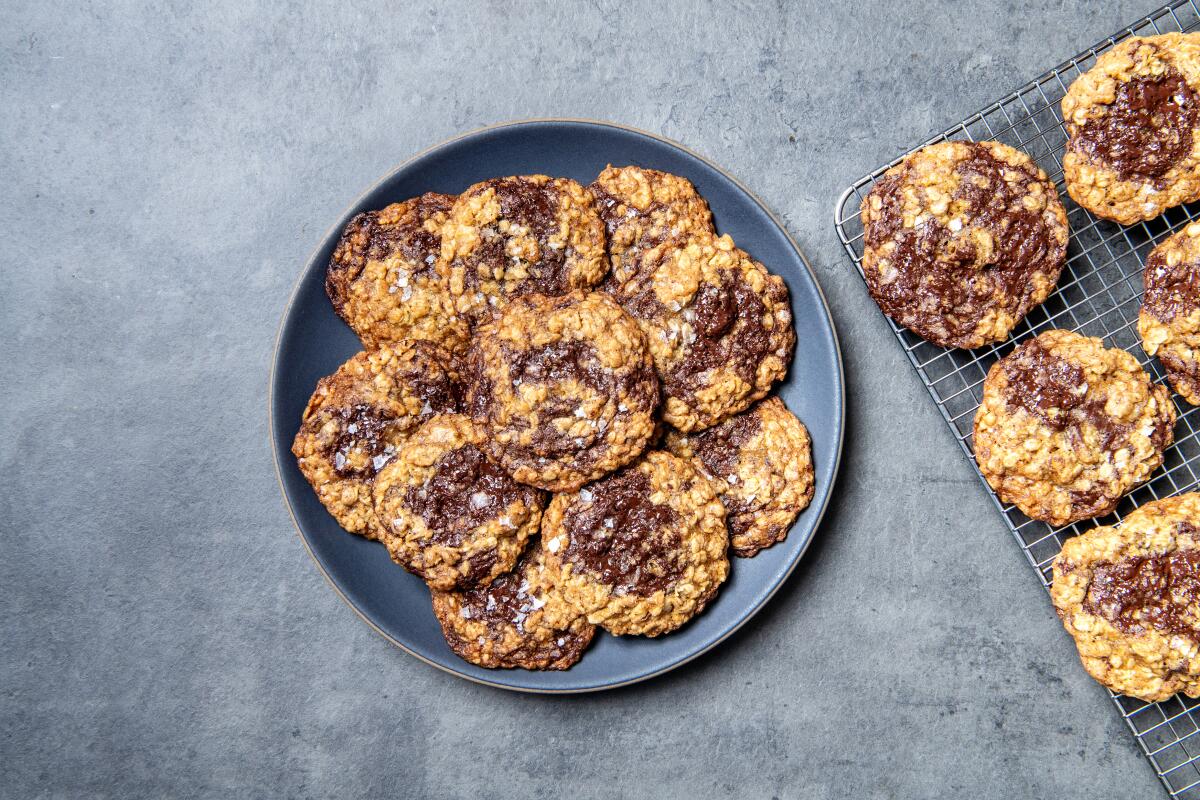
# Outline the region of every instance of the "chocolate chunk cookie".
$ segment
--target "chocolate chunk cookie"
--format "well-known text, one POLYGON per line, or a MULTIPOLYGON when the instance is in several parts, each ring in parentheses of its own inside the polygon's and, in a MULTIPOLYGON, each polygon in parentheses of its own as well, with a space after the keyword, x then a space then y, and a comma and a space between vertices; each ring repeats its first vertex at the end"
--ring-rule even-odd
POLYGON ((565 601, 550 573, 546 570, 540 546, 535 546, 525 553, 513 571, 498 577, 488 585, 457 592, 434 591, 432 595, 433 609, 448 645, 458 656, 471 663, 488 668, 521 668, 531 670, 564 670, 578 662, 593 638, 595 627, 565 601))
POLYGON ((555 491, 571 491, 635 459, 646 447, 655 430, 654 413, 659 401, 659 387, 650 352, 639 325, 610 297, 604 293, 579 291, 563 296, 526 295, 512 301, 496 319, 478 329, 469 356, 469 408, 475 420, 490 434, 484 446, 492 457, 521 482, 555 491))
POLYGON ((1052 183, 1027 155, 1000 143, 951 141, 932 144, 912 154, 890 170, 873 186, 860 207, 865 239, 862 266, 870 293, 885 314, 926 340, 944 347, 973 348, 1005 339, 1016 324, 1053 291, 1065 261, 1068 237, 1067 217, 1052 183))
POLYGON ((590 194, 577 182, 567 179, 535 175, 497 178, 477 183, 465 191, 454 205, 442 239, 442 257, 458 309, 476 322, 488 319, 492 310, 501 310, 510 298, 534 292, 553 296, 598 285, 607 271, 604 225, 597 214, 590 194))
POLYGON ((676 629, 704 609, 727 577, 729 566, 727 551, 729 542, 722 507, 711 481, 698 472, 691 462, 661 451, 651 451, 637 462, 576 492, 556 495, 545 513, 542 531, 546 566, 559 583, 564 598, 591 621, 616 634, 660 635, 676 629))
POLYGON ((1162 242, 1149 254, 1144 271, 1144 293, 1138 320, 1138 328, 1146 353, 1160 360, 1174 389, 1191 405, 1200 405, 1200 223, 1192 223, 1162 242))
POLYGON ((456 312, 447 276, 437 270, 441 249, 441 232, 455 197, 429 193, 414 199, 357 215, 346 227, 332 257, 327 271, 326 289, 336 311, 359 336, 368 350, 384 344, 418 340, 435 341, 454 353, 464 350, 468 339, 467 321, 456 312))
POLYGON ((685 239, 695 233, 715 234, 710 211, 707 204, 687 179, 667 173, 635 166, 615 167, 609 165, 588 188, 595 201, 596 208, 607 229, 609 253, 612 271, 609 281, 622 284, 635 268, 641 253, 670 239, 685 239))
POLYGON ((981 472, 1003 501, 1013 503, 1028 516, 1058 526, 1111 513, 1123 495, 1146 480, 1162 462, 1164 448, 1172 442, 1175 411, 1167 389, 1154 383, 1129 352, 1105 348, 1100 340, 1064 330, 1051 330, 1025 342, 991 367, 984 384, 982 403, 977 412, 974 427, 975 456, 981 472))
POLYGON ((433 589, 448 590, 484 585, 513 568, 530 537, 538 532, 545 498, 541 491, 517 483, 487 458, 481 449, 485 435, 465 415, 449 414, 434 417, 419 428, 394 458, 377 476, 374 488, 374 503, 383 541, 395 562, 423 578, 433 589))
POLYGON ((423 341, 407 345, 385 346, 376 351, 357 353, 332 375, 321 379, 305 410, 292 449, 300 469, 330 513, 346 531, 377 539, 378 529, 373 512, 370 492, 377 474, 393 457, 421 422, 440 412, 456 409, 462 398, 458 372, 451 357, 441 348, 423 341))
POLYGON ((1099 57, 1095 65, 1072 84, 1060 106, 1069 137, 1063 161, 1066 189, 1076 202, 1096 215, 1127 225, 1159 216, 1165 209, 1200 198, 1200 151, 1195 138, 1200 119, 1200 35, 1171 33, 1158 36, 1126 39, 1099 57))
POLYGON ((1131 512, 1119 526, 1098 528, 1067 541, 1054 564, 1051 597, 1067 632, 1074 638, 1085 670, 1096 680, 1112 690, 1150 702, 1161 701, 1181 691, 1191 697, 1200 697, 1200 495, 1191 493, 1146 504, 1131 512))
POLYGON ((812 499, 814 488, 811 442, 807 429, 786 407, 778 397, 771 397, 720 424, 698 433, 688 434, 671 431, 666 435, 666 447, 677 456, 694 460, 706 475, 713 478, 725 508, 733 552, 740 557, 752 557, 763 549, 786 539, 791 524, 812 499))
POLYGON ((642 253, 626 281, 605 287, 637 321, 646 335, 665 394, 663 419, 678 430, 693 431, 709 427, 745 409, 768 393, 773 384, 784 377, 792 356, 795 338, 786 284, 733 244, 729 237, 698 234, 685 241, 669 240, 642 253))

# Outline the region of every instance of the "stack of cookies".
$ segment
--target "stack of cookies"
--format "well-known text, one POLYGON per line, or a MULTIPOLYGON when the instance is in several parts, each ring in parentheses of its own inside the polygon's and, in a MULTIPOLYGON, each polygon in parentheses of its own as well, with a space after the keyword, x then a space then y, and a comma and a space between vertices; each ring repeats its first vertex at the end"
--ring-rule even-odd
POLYGON ((782 540, 814 493, 808 431, 770 391, 786 374, 796 340, 784 281, 715 231, 707 204, 684 178, 634 166, 607 167, 590 186, 540 175, 497 178, 473 185, 458 197, 429 194, 353 218, 328 265, 326 288, 336 311, 360 337, 365 349, 317 384, 292 448, 301 470, 333 517, 348 531, 382 542, 395 562, 427 582, 447 642, 456 654, 480 666, 563 670, 581 659, 598 625, 616 635, 658 636, 675 630, 704 609, 729 575, 729 551, 746 558, 782 540))
MULTIPOLYGON (((1017 323, 1053 292, 1066 258, 1069 224, 1053 184, 1027 155, 1000 143, 947 141, 924 147, 887 172, 864 199, 861 210, 864 232, 863 269, 870 293, 887 316, 932 343, 949 348, 976 348, 1005 341, 1017 323)), ((1131 354, 1068 330, 1047 330, 1021 343, 990 367, 974 422, 974 451, 980 471, 1000 498, 1030 517, 1056 527, 1111 514, 1125 495, 1154 475, 1173 439, 1176 410, 1167 387, 1156 384, 1131 354)), ((1117 527, 1100 527, 1066 543, 1054 566, 1053 600, 1091 675, 1114 690, 1157 701, 1181 690, 1200 697, 1200 495, 1187 495, 1142 506, 1117 527)), ((1200 35, 1171 34, 1125 40, 1106 53, 1070 87, 1061 105, 1068 141, 1063 163, 1066 189, 1075 202, 1097 216, 1127 225, 1156 217, 1173 206, 1200 199, 1200 35)), ((1200 405, 1200 224, 1191 224, 1159 244, 1147 258, 1138 327, 1146 353, 1159 358, 1175 391, 1189 404, 1200 405)))

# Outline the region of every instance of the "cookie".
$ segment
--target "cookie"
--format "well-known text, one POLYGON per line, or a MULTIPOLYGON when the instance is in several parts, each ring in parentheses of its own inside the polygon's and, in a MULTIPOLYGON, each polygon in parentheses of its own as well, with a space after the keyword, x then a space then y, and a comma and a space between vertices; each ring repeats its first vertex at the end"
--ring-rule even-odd
POLYGON ((1192 493, 1144 504, 1127 516, 1121 525, 1100 527, 1067 541, 1054 563, 1051 597, 1066 630, 1074 638, 1083 666, 1092 677, 1113 691, 1155 703, 1180 692, 1200 698, 1200 494, 1192 493))
POLYGON ((1200 405, 1200 223, 1191 223, 1158 245, 1147 258, 1143 275, 1144 291, 1137 327, 1146 353, 1159 359, 1173 388, 1191 405, 1200 405))
POLYGON ((807 430, 778 397, 771 397, 720 424, 698 433, 688 434, 673 431, 666 433, 666 447, 675 455, 693 460, 708 477, 713 478, 726 512, 732 550, 739 557, 752 557, 762 550, 786 539, 790 527, 800 512, 809 505, 814 493, 814 479, 810 438, 807 430))
POLYGON ((461 400, 459 374, 452 358, 440 348, 424 341, 406 345, 386 346, 372 352, 358 352, 332 375, 321 379, 306 408, 292 449, 302 473, 313 487, 320 501, 345 530, 375 539, 378 533, 370 494, 377 475, 422 422, 437 413, 456 410, 461 400))
POLYGON ((662 451, 650 451, 638 462, 574 492, 555 495, 544 516, 542 532, 547 568, 559 584, 563 597, 590 621, 617 635, 634 634, 655 636, 673 631, 703 610, 729 574, 728 539, 723 508, 711 482, 688 461, 662 451))
POLYGON ((625 309, 637 319, 647 337, 664 392, 663 420, 681 431, 694 431, 710 427, 745 409, 768 393, 773 384, 784 377, 792 356, 795 340, 787 288, 782 280, 735 246, 729 237, 698 234, 685 241, 670 240, 642 253, 626 282, 605 286, 625 309))
POLYGON ((1200 35, 1171 33, 1157 36, 1126 39, 1099 57, 1093 67, 1073 82, 1062 101, 1061 108, 1068 136, 1063 162, 1065 183, 1071 198, 1095 215, 1127 225, 1157 217, 1168 208, 1200 198, 1200 153, 1196 135, 1200 120, 1200 35))
POLYGON ((383 542, 394 561, 425 580, 433 589, 448 590, 484 585, 513 568, 530 538, 538 532, 546 496, 539 490, 516 482, 485 456, 482 450, 484 435, 465 415, 449 414, 434 417, 420 427, 374 481, 374 504, 383 542))
POLYGON ((520 668, 530 670, 564 670, 578 662, 593 638, 595 627, 565 601, 545 565, 540 546, 531 546, 512 571, 498 577, 488 585, 461 591, 432 593, 433 610, 441 626, 446 641, 455 654, 469 662, 487 668, 520 668))
POLYGON ((329 263, 325 287, 337 314, 358 334, 367 349, 412 340, 434 341, 452 352, 464 351, 469 335, 466 320, 456 312, 447 276, 438 271, 442 231, 455 197, 429 193, 414 199, 355 216, 346 227, 329 263))
POLYGON ((554 296, 598 285, 607 271, 604 225, 597 214, 590 194, 579 184, 571 179, 535 175, 497 178, 472 185, 457 199, 443 233, 441 254, 458 310, 474 321, 487 321, 492 310, 501 310, 511 298, 534 292, 554 296))
POLYGON ((1162 462, 1164 449, 1172 442, 1175 413, 1167 388, 1154 384, 1132 355, 1122 350, 1105 348, 1100 340, 1064 330, 1051 330, 1025 342, 992 366, 984 383, 982 401, 974 421, 975 456, 982 474, 1004 502, 1015 504, 1027 516, 1058 526, 1111 513, 1123 495, 1145 481, 1162 462))
POLYGON ((659 387, 650 351, 639 326, 608 294, 578 291, 555 298, 533 293, 513 300, 495 320, 478 328, 469 356, 469 408, 473 418, 489 433, 485 448, 516 480, 553 491, 571 491, 628 463, 643 452, 654 433, 659 387))
POLYGON ((1005 339, 1016 324, 1053 291, 1065 262, 1068 237, 1068 219, 1052 183, 1028 156, 1001 143, 952 141, 935 143, 913 153, 879 179, 860 204, 864 235, 862 267, 870 294, 886 315, 926 340, 944 347, 973 348, 1005 339))
POLYGON ((588 188, 595 201, 596 210, 606 226, 611 271, 610 280, 620 284, 636 266, 639 254, 670 239, 685 239, 696 233, 716 234, 707 204, 688 180, 672 174, 636 166, 615 167, 608 165, 588 188))

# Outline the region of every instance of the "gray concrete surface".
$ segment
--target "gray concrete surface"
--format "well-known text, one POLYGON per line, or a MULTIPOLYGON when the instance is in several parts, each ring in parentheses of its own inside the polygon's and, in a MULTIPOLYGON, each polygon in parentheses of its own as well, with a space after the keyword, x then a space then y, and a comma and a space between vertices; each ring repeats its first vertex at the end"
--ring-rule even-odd
POLYGON ((1034 578, 840 250, 830 224, 833 200, 851 179, 1145 11, 1143 3, 967 1, 939 5, 905 2, 626 6, 613 3, 484 5, 296 3, 155 4, 7 3, 0 17, 0 359, 0 797, 654 797, 843 798, 1158 797, 1162 790, 1102 691, 1087 678, 1034 578), (296 537, 279 495, 267 442, 265 391, 275 329, 297 271, 332 220, 365 187, 417 149, 493 121, 531 116, 605 117, 679 139, 732 170, 779 212, 814 264, 840 326, 849 388, 849 430, 837 497, 805 564, 765 612, 720 650, 669 676, 619 692, 565 699, 514 695, 470 684, 420 664, 377 637, 330 591, 296 537))

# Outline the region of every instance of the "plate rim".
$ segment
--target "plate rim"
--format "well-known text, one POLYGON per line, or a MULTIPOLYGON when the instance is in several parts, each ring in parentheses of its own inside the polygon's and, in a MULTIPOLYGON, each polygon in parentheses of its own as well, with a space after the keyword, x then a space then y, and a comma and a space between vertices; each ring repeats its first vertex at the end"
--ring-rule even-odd
POLYGON ((498 129, 544 123, 565 123, 611 128, 650 138, 681 151, 705 164, 744 192, 767 216, 786 239, 807 272, 823 309, 832 340, 837 370, 837 439, 830 483, 807 538, 787 570, 761 599, 731 628, 696 652, 653 671, 621 681, 582 687, 560 688, 542 688, 518 686, 470 675, 421 655, 398 640, 366 616, 342 591, 313 551, 288 498, 281 471, 280 453, 275 441, 274 397, 282 336, 293 311, 300 288, 324 245, 340 226, 335 222, 320 238, 297 275, 280 316, 274 341, 267 387, 267 433, 276 479, 284 505, 295 531, 310 559, 337 596, 373 631, 401 651, 442 672, 473 683, 519 693, 547 695, 576 695, 611 690, 647 681, 683 666, 710 652, 736 633, 762 610, 789 580, 811 546, 830 504, 840 471, 845 439, 846 395, 844 361, 836 325, 823 289, 806 255, 782 221, 755 192, 717 163, 683 144, 662 135, 617 122, 579 117, 533 117, 506 120, 475 128, 441 140, 404 159, 360 192, 343 211, 339 218, 344 218, 382 185, 407 167, 435 151, 459 141, 498 129))

